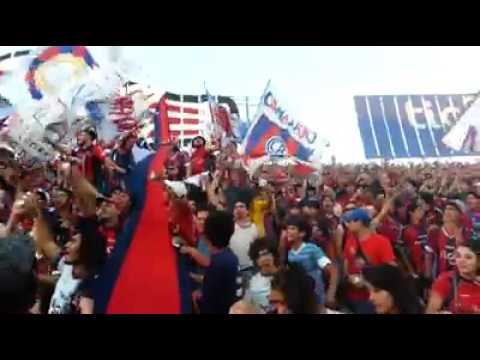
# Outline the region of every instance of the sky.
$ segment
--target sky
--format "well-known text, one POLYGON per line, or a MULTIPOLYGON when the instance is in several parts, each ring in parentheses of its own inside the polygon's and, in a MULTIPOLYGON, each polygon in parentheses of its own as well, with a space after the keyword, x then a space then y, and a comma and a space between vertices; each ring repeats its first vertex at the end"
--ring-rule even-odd
MULTIPOLYGON (((121 48, 121 58, 131 65, 131 70, 141 82, 162 90, 178 93, 199 94, 204 92, 204 81, 210 93, 235 96, 260 96, 269 78, 285 103, 285 107, 293 117, 315 130, 331 142, 337 161, 342 162, 357 162, 365 159, 357 123, 353 100, 354 95, 433 94, 466 93, 478 92, 480 85, 480 73, 477 69, 480 62, 480 47, 326 47, 198 46, 127 46, 121 48)), ((107 58, 107 47, 91 46, 90 50, 100 64, 107 58)), ((0 55, 6 52, 33 47, 24 46, 12 47, 0 46, 0 55)))

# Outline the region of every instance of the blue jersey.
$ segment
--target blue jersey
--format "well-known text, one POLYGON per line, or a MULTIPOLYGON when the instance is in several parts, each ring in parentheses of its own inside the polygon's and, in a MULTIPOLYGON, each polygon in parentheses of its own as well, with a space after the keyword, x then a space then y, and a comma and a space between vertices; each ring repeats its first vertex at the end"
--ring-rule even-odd
POLYGON ((317 304, 325 304, 325 292, 323 280, 323 269, 328 265, 332 263, 320 247, 312 243, 303 243, 297 251, 291 249, 288 254, 288 261, 292 263, 296 263, 302 266, 309 276, 313 278, 315 282, 315 291, 317 298, 317 304))

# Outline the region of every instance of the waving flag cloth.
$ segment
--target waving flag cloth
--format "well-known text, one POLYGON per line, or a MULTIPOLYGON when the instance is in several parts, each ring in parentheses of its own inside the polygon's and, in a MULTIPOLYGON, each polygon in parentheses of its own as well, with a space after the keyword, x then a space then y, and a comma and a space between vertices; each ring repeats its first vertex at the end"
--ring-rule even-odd
POLYGON ((209 108, 211 116, 212 130, 213 136, 218 139, 224 144, 229 138, 232 138, 233 134, 231 122, 232 122, 230 114, 228 110, 217 102, 213 96, 206 89, 206 95, 208 100, 209 108))
POLYGON ((12 52, 0 55, 0 84, 7 78, 11 77, 14 73, 16 69, 20 68, 21 65, 25 66, 25 62, 28 61, 28 56, 31 56, 32 52, 31 50, 24 50, 20 51, 12 52))
POLYGON ((5 98, 0 95, 0 122, 2 122, 3 123, 6 119, 7 118, 14 113, 14 111, 13 107, 9 101, 5 98))
MULTIPOLYGON (((171 139, 176 142, 178 139, 187 140, 191 140, 197 136, 202 136, 208 140, 215 130, 239 138, 236 133, 239 121, 239 113, 238 106, 232 98, 227 96, 215 96, 207 94, 199 95, 184 95, 167 92, 167 113, 171 139), (213 108, 218 108, 215 116, 213 108)), ((149 119, 144 119, 141 124, 141 128, 139 136, 139 147, 150 150, 152 148, 151 143, 153 125, 149 119)))
MULTIPOLYGON (((247 159, 251 160, 288 159, 297 163, 295 167, 299 166, 299 172, 308 174, 321 168, 321 163, 322 159, 326 158, 325 154, 328 149, 329 144, 316 133, 301 123, 292 118, 281 106, 269 83, 261 99, 255 120, 251 124, 240 150, 241 154, 247 159)), ((256 165, 261 162, 255 161, 256 165)))
MULTIPOLYGON (((168 229, 168 217, 167 208, 164 202, 164 190, 161 183, 148 180, 150 172, 159 172, 163 166, 168 150, 165 146, 160 146, 157 151, 140 162, 130 176, 127 187, 133 196, 133 208, 129 219, 118 239, 112 254, 97 282, 95 292, 95 312, 111 314, 174 314, 190 312, 191 296, 189 285, 188 273, 183 262, 172 245, 168 229)), ((166 99, 165 95, 159 102, 155 119, 155 130, 157 145, 169 141, 166 99)))
POLYGON ((460 117, 460 118, 442 140, 445 145, 457 151, 464 151, 468 153, 480 151, 480 93, 476 95, 474 100, 471 104, 460 117))
POLYGON ((98 66, 85 46, 53 46, 47 48, 36 57, 31 63, 25 78, 31 95, 33 99, 39 100, 43 98, 45 93, 51 94, 57 90, 58 80, 60 77, 62 84, 77 80, 84 69, 98 66), (63 67, 68 68, 69 72, 63 72, 63 67), (66 78, 65 74, 69 75, 66 78))
MULTIPOLYGON (((18 69, 23 69, 27 67, 27 63, 32 52, 31 50, 23 50, 21 51, 11 52, 0 55, 0 86, 10 85, 13 77, 18 69)), ((0 95, 0 121, 3 124, 6 119, 7 118, 15 113, 15 107, 7 97, 0 95)), ((6 90, 2 88, 0 90, 6 90)))

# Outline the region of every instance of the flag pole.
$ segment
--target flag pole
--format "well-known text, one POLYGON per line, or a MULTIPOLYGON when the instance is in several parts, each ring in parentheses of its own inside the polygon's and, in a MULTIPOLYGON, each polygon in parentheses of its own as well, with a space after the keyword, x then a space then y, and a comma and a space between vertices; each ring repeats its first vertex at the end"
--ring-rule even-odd
MULTIPOLYGON (((256 120, 258 117, 260 113, 262 108, 262 104, 265 93, 270 86, 271 82, 271 79, 269 79, 264 89, 260 98, 260 100, 257 105, 257 108, 254 116, 252 122, 256 120)), ((249 131, 247 129, 247 133, 245 137, 246 139, 248 136, 249 131)))
POLYGON ((216 134, 216 127, 215 116, 213 112, 214 110, 212 106, 212 97, 209 92, 207 88, 206 82, 205 80, 203 84, 204 86, 204 90, 207 97, 208 107, 210 111, 210 125, 209 136, 211 140, 213 135, 214 138, 216 134))
POLYGON ((260 110, 262 106, 262 101, 267 90, 270 87, 271 83, 271 79, 269 79, 263 91, 261 96, 260 101, 257 105, 257 108, 254 119, 256 119, 258 117, 260 110))
MULTIPOLYGON (((270 86, 271 82, 271 79, 268 79, 267 83, 261 95, 260 101, 258 102, 256 111, 252 121, 250 122, 249 120, 249 129, 247 129, 247 132, 241 144, 239 144, 240 148, 240 152, 244 152, 244 147, 245 139, 247 139, 251 131, 253 123, 257 119, 260 114, 262 108, 262 104, 265 93, 270 86)), ((269 158, 270 162, 272 159, 269 158)))

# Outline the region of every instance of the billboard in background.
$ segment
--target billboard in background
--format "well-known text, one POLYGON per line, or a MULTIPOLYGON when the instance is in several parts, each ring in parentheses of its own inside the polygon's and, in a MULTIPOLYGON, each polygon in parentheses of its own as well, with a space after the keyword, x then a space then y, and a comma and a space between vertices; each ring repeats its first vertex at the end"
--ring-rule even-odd
POLYGON ((360 133, 366 158, 371 159, 383 158, 388 159, 449 157, 454 156, 480 156, 479 152, 466 154, 465 152, 452 150, 442 143, 442 139, 459 119, 461 115, 474 99, 474 94, 454 94, 452 95, 391 95, 369 96, 355 96, 354 99, 360 133))

